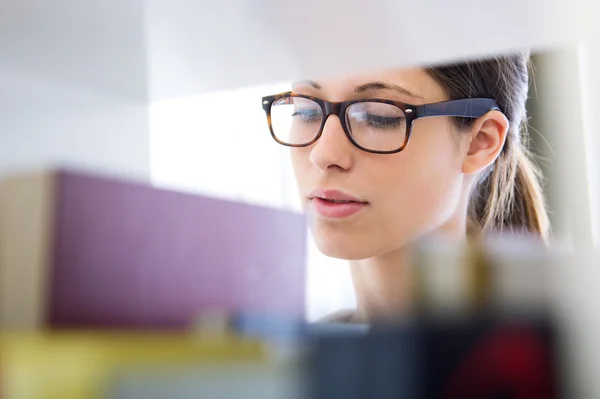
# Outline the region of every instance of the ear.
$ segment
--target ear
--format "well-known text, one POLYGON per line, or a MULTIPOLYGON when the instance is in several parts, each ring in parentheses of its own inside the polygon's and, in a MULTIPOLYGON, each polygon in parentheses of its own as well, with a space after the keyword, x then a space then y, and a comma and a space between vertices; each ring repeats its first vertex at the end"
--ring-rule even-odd
POLYGON ((483 116, 476 120, 470 132, 469 147, 462 166, 462 172, 468 175, 475 174, 481 171, 490 165, 496 160, 504 145, 509 127, 509 122, 504 114, 498 111, 490 111, 483 116))

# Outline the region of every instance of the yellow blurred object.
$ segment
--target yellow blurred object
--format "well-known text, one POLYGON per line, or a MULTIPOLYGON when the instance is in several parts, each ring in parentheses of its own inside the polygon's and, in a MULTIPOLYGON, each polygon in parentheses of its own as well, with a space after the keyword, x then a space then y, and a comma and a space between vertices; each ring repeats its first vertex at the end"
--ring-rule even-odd
POLYGON ((199 334, 123 332, 100 333, 74 332, 57 332, 32 334, 0 334, 0 397, 14 399, 95 399, 104 398, 104 393, 110 381, 121 370, 132 367, 142 370, 146 367, 161 366, 177 368, 181 367, 217 363, 256 362, 261 365, 267 361, 266 347, 260 341, 229 336, 204 336, 199 334))
POLYGON ((423 242, 416 252, 413 275, 415 288, 413 308, 415 312, 442 317, 448 316, 453 317, 473 315, 475 313, 487 310, 492 283, 490 276, 490 267, 485 249, 480 241, 476 239, 472 239, 462 242, 439 236, 423 242))

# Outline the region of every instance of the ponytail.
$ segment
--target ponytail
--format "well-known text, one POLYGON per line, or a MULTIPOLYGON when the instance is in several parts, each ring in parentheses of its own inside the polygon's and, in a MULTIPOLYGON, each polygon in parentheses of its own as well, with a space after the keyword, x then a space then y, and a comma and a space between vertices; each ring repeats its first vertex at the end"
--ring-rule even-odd
MULTIPOLYGON (((506 232, 525 232, 539 237, 543 242, 547 242, 550 227, 541 186, 541 173, 528 149, 528 133, 526 127, 526 103, 528 95, 529 75, 529 52, 519 52, 513 54, 498 56, 482 60, 438 66, 427 69, 428 73, 443 87, 450 99, 485 97, 495 99, 500 108, 510 122, 504 147, 493 165, 481 175, 471 194, 468 217, 467 230, 470 234, 506 232)), ((473 120, 466 118, 454 118, 455 126, 463 131, 472 126, 473 120)))
MULTIPOLYGON (((505 147, 494 164, 491 170, 476 187, 471 199, 469 213, 469 231, 472 233, 478 230, 483 233, 498 232, 525 232, 539 237, 543 242, 547 242, 550 226, 541 184, 541 172, 533 160, 533 156, 520 140, 507 140, 505 147)), ((525 139, 526 126, 520 135, 525 139)))

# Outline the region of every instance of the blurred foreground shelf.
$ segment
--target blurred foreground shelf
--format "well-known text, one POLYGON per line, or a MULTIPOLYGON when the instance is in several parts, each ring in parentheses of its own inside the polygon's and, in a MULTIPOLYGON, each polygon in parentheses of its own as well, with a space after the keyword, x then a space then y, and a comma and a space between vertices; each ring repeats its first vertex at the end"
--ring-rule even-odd
POLYGON ((557 370, 555 327, 543 318, 469 318, 451 321, 415 320, 401 324, 360 329, 352 325, 329 325, 290 323, 288 338, 273 334, 268 318, 263 318, 263 328, 260 332, 255 325, 249 337, 243 330, 209 334, 205 332, 165 333, 69 331, 33 334, 6 334, 0 337, 0 385, 4 399, 56 399, 211 398, 368 398, 381 399, 404 398, 560 398, 561 381, 557 370))

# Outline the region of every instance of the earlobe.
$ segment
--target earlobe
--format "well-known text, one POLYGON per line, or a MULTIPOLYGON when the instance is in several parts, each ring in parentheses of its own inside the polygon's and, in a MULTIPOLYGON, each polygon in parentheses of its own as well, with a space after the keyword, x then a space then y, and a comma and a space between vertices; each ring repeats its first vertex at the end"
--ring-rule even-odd
POLYGON ((485 169, 495 161, 502 150, 504 146, 509 127, 509 123, 505 115, 498 111, 490 111, 475 122, 470 132, 470 138, 469 147, 464 159, 462 170, 463 173, 468 175, 475 174, 485 169))

